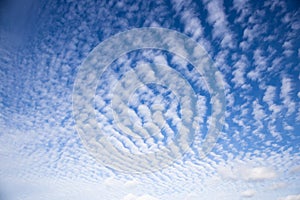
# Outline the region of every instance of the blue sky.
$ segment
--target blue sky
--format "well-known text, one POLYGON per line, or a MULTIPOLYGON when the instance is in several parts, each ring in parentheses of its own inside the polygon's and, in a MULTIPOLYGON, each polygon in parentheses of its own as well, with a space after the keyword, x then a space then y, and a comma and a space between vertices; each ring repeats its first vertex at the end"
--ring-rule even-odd
POLYGON ((148 200, 255 199, 300 200, 300 28, 299 3, 295 1, 205 0, 201 1, 179 0, 157 1, 22 1, 15 0, 0 4, 0 199, 9 200, 67 199, 148 200), (146 30, 150 27, 156 30, 169 30, 183 34, 200 47, 187 52, 181 40, 173 36, 150 42, 140 35, 130 35, 132 30, 146 30), (162 45, 166 40, 171 49, 146 48, 117 54, 127 46, 126 42, 140 46, 147 44, 162 45), (208 62, 198 66, 191 65, 189 57, 197 56, 208 62), (130 33, 126 40, 119 39, 114 47, 110 42, 123 34, 130 33), (102 73, 93 73, 103 63, 108 64, 102 73), (208 154, 202 155, 206 141, 210 141, 208 154), (104 51, 110 60, 100 59, 104 51), (215 126, 218 121, 223 125, 221 131, 215 126), (101 143, 103 137, 108 138, 105 144, 101 143))

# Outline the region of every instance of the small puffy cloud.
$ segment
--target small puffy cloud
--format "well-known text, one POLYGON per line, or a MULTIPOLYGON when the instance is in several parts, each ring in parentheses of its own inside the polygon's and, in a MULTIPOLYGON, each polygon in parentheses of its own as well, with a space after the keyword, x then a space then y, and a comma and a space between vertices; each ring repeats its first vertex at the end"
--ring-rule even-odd
POLYGON ((300 194, 296 195, 289 195, 285 197, 280 198, 277 200, 300 200, 300 194))
POLYGON ((244 191, 241 193, 242 198, 243 197, 248 198, 253 197, 256 193, 256 191, 251 189, 248 190, 244 191))
POLYGON ((237 179, 236 173, 234 173, 232 169, 227 167, 221 166, 218 167, 218 172, 221 177, 227 179, 237 179))
POLYGON ((135 180, 130 180, 125 183, 125 187, 129 189, 137 187, 140 183, 139 181, 135 180))
POLYGON ((249 167, 240 166, 232 168, 223 167, 219 167, 218 171, 220 175, 224 178, 228 179, 239 180, 241 179, 247 181, 261 181, 274 178, 277 176, 275 171, 274 170, 267 167, 257 167, 251 168, 249 167))
POLYGON ((276 177, 276 175, 275 171, 269 168, 265 167, 257 167, 253 168, 250 168, 246 169, 241 173, 244 179, 247 180, 257 181, 262 180, 271 179, 276 177))
POLYGON ((119 185, 123 184, 122 183, 122 182, 113 177, 110 177, 106 179, 105 178, 104 185, 108 187, 113 187, 119 185))

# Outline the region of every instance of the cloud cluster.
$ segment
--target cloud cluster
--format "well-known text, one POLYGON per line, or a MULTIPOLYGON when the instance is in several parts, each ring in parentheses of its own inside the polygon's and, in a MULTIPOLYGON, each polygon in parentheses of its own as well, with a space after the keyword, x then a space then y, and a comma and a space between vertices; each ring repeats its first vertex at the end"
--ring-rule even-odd
MULTIPOLYGON (((300 104, 299 45, 299 9, 281 0, 259 2, 235 0, 229 3, 221 0, 187 1, 177 0, 167 1, 97 1, 88 0, 83 2, 68 1, 60 2, 50 1, 32 5, 37 11, 32 13, 35 17, 28 19, 34 29, 14 35, 4 20, 0 23, 0 193, 11 199, 100 199, 165 199, 238 199, 242 197, 256 199, 279 199, 288 200, 299 199, 299 192, 300 140, 300 104), (96 155, 91 155, 76 128, 72 111, 73 86, 81 64, 94 47, 116 33, 143 26, 163 27, 183 32, 203 46, 220 72, 211 74, 216 82, 224 87, 227 104, 223 128, 218 140, 211 152, 204 157, 202 153, 206 134, 219 112, 212 107, 220 108, 220 102, 211 96, 214 90, 207 82, 207 78, 180 55, 200 56, 198 51, 183 52, 180 46, 176 47, 179 56, 159 50, 141 50, 120 56, 111 63, 101 78, 96 73, 86 77, 85 83, 93 79, 98 81, 97 88, 84 91, 95 96, 90 103, 95 114, 94 122, 121 154, 138 155, 159 152, 184 132, 197 130, 193 137, 183 138, 190 142, 189 150, 183 153, 180 148, 172 148, 169 155, 180 153, 181 157, 155 173, 123 174, 96 161, 105 154, 99 150, 96 155), (188 88, 195 90, 197 102, 191 102, 188 88), (158 78, 175 84, 168 87, 156 83, 158 78), (126 90, 133 80, 139 85, 134 92, 126 90), (182 115, 194 122, 189 126, 182 126, 182 115), (196 117, 189 111, 192 104, 198 112, 196 117), (154 62, 165 66, 155 71, 154 62), (190 87, 180 87, 187 84, 180 77, 185 77, 190 87), (156 84, 144 83, 145 79, 153 80, 156 84), (112 99, 115 107, 115 114, 110 108, 112 99), (171 88, 186 88, 176 92, 171 88), (114 126, 117 118, 120 126, 114 126)), ((122 160, 108 151, 109 161, 113 158, 122 167, 144 166, 154 160, 136 164, 129 156, 122 160)), ((91 144, 97 146, 103 134, 98 134, 91 144)), ((135 38, 123 39, 134 44, 142 41, 135 38)), ((108 54, 117 55, 116 48, 112 46, 108 54)), ((5 14, 4 19, 17 17, 5 14)), ((22 25, 14 30, 23 30, 22 25)), ((156 164, 164 163, 162 158, 156 164)), ((20 23, 27 21, 23 17, 20 23)))

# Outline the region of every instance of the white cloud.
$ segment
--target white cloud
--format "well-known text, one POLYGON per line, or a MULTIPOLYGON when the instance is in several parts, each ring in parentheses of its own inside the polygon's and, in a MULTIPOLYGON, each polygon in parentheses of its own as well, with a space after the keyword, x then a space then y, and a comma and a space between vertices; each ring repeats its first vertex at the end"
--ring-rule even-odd
POLYGON ((244 165, 239 164, 235 164, 232 166, 219 166, 218 168, 218 172, 223 178, 228 179, 235 180, 254 181, 262 181, 276 178, 277 176, 276 172, 271 168, 267 167, 251 167, 244 165))
POLYGON ((234 78, 231 80, 235 83, 235 87, 240 87, 246 84, 245 76, 245 72, 247 68, 248 64, 247 58, 244 56, 242 56, 234 65, 235 70, 233 72, 234 78))
POLYGON ((292 100, 291 95, 292 91, 293 93, 293 87, 292 80, 289 78, 284 76, 281 81, 282 84, 281 87, 280 97, 283 101, 284 106, 288 109, 287 115, 290 115, 296 111, 295 106, 296 108, 295 102, 292 100))
POLYGON ((221 43, 222 47, 230 47, 232 48, 234 46, 233 35, 231 31, 228 26, 227 16, 226 15, 224 11, 223 1, 221 0, 217 0, 209 1, 205 0, 204 3, 208 12, 208 17, 207 19, 209 23, 213 26, 213 35, 214 39, 219 38, 221 39, 221 43))
POLYGON ((266 119, 267 116, 264 110, 264 107, 260 104, 258 100, 255 100, 252 105, 253 105, 253 109, 252 114, 253 115, 255 120, 255 124, 257 128, 254 132, 254 133, 258 133, 256 132, 259 131, 263 128, 263 123, 266 119))
POLYGON ((265 93, 263 97, 263 101, 265 101, 269 106, 269 108, 273 105, 275 96, 276 88, 277 87, 271 86, 267 86, 265 93))
POLYGON ((248 189, 250 190, 246 190, 241 193, 241 196, 247 198, 253 197, 256 193, 256 191, 252 189, 248 189))
POLYGON ((249 0, 234 0, 233 3, 233 8, 237 10, 238 14, 235 20, 236 24, 237 22, 241 23, 244 22, 245 18, 251 14, 251 9, 249 5, 249 0))
POLYGON ((246 168, 244 172, 243 170, 241 173, 242 177, 246 180, 257 181, 269 179, 272 179, 276 177, 277 176, 274 170, 271 169, 267 167, 256 167, 254 168, 246 168))
POLYGON ((300 200, 300 194, 298 195, 289 195, 285 197, 280 198, 277 200, 300 200))

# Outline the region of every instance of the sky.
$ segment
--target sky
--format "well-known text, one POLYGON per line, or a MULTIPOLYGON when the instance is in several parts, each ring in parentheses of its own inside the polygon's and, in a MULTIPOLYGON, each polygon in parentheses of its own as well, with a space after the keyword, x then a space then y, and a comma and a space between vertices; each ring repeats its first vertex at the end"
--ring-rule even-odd
POLYGON ((0 2, 0 199, 7 200, 70 200, 200 200, 209 199, 240 200, 244 199, 263 200, 300 200, 300 3, 294 0, 283 1, 279 0, 254 1, 246 0, 210 0, 194 1, 190 0, 108 1, 84 0, 80 1, 11 0, 0 2))

